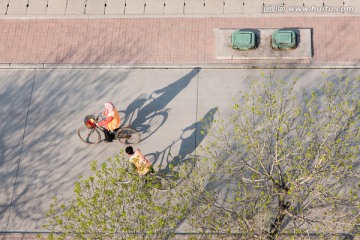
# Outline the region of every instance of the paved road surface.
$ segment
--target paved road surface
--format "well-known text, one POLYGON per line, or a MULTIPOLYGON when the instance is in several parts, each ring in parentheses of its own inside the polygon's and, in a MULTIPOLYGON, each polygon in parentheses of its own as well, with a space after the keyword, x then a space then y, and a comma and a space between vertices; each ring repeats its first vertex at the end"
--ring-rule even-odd
MULTIPOLYGON (((79 175, 89 174, 89 163, 94 160, 104 162, 109 157, 116 155, 124 147, 121 143, 101 144, 94 147, 87 146, 78 139, 76 131, 85 115, 100 112, 103 102, 111 100, 128 115, 135 112, 132 124, 143 131, 147 129, 150 119, 156 119, 144 135, 149 137, 137 146, 145 153, 161 152, 182 134, 182 130, 197 122, 203 117, 217 111, 226 117, 233 99, 241 90, 246 91, 249 82, 260 78, 260 70, 220 69, 195 69, 22 69, 0 70, 0 86, 1 114, 0 129, 2 133, 0 137, 0 175, 1 179, 0 216, 0 231, 30 232, 42 230, 43 215, 49 204, 52 196, 57 195, 62 199, 69 199, 72 195, 73 185, 79 175), (164 120, 158 116, 167 116, 164 120)), ((300 77, 299 88, 316 86, 322 79, 321 70, 279 70, 277 76, 289 80, 300 77)), ((171 150, 172 156, 177 156, 179 152, 194 153, 197 130, 191 129, 185 133, 186 142, 179 141, 171 150)), ((327 70, 331 77, 346 72, 339 70, 327 70)), ((359 75, 359 70, 349 70, 350 75, 359 75)), ((169 162, 161 162, 165 168, 169 162)))
MULTIPOLYGON (((355 0, 287 0, 241 1, 227 0, 221 1, 191 0, 179 1, 183 6, 176 6, 170 2, 159 0, 145 0, 121 1, 115 8, 113 0, 99 1, 83 0, 0 0, 0 132, 0 233, 15 232, 11 237, 33 237, 35 232, 41 232, 44 212, 48 207, 52 196, 57 195, 63 200, 71 198, 73 185, 79 175, 89 175, 89 164, 93 159, 103 163, 108 157, 116 155, 124 146, 119 143, 89 147, 80 142, 76 132, 86 114, 99 112, 104 102, 112 100, 118 108, 128 115, 134 113, 134 125, 144 131, 143 136, 147 138, 137 146, 145 153, 161 152, 182 134, 182 130, 192 125, 215 110, 226 117, 233 98, 241 90, 246 91, 249 81, 259 78, 259 70, 245 69, 255 67, 285 67, 290 69, 279 70, 279 75, 286 80, 300 77, 299 88, 315 86, 322 78, 321 72, 326 70, 333 78, 337 74, 348 73, 353 76, 359 76, 360 46, 358 42, 360 31, 359 1, 355 0), (280 59, 276 61, 254 60, 219 60, 216 55, 216 30, 222 28, 281 28, 296 27, 312 28, 313 56, 310 60, 291 61, 280 59), (262 13, 264 4, 283 4, 288 7, 292 4, 299 6, 354 6, 354 12, 304 12, 293 14, 287 10, 283 13, 262 13), (319 68, 340 68, 336 70, 308 69, 319 68), (149 120, 154 120, 149 128, 149 120)), ((199 129, 191 129, 183 134, 187 140, 178 142, 172 149, 172 155, 196 152, 195 141, 199 129)), ((169 162, 161 162, 165 168, 169 162)))

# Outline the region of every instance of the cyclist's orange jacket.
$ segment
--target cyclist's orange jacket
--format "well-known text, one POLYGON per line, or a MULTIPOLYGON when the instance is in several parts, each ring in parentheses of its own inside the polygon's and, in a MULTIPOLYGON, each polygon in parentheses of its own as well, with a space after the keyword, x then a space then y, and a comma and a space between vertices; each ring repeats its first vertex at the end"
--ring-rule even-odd
POLYGON ((120 117, 116 108, 114 107, 113 111, 107 114, 105 114, 105 120, 99 122, 98 124, 99 126, 103 126, 105 125, 108 130, 111 131, 116 129, 120 127, 120 117))

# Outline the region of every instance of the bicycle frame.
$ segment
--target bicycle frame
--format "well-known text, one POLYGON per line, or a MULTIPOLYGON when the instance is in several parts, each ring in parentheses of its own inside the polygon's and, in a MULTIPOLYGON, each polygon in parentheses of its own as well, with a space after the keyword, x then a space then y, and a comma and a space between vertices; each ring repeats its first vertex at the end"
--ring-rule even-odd
MULTIPOLYGON (((78 130, 78 135, 82 141, 88 144, 96 144, 100 142, 101 140, 101 136, 100 132, 104 132, 105 128, 101 126, 98 126, 97 123, 98 123, 100 118, 103 120, 105 119, 101 113, 96 117, 93 115, 87 115, 84 120, 85 125, 81 126, 78 130), (88 140, 91 138, 93 140, 88 140)), ((139 132, 134 129, 130 127, 126 127, 122 126, 124 127, 120 127, 114 131, 112 131, 115 135, 115 140, 119 140, 121 142, 125 144, 134 144, 138 143, 141 139, 141 136, 139 132)))

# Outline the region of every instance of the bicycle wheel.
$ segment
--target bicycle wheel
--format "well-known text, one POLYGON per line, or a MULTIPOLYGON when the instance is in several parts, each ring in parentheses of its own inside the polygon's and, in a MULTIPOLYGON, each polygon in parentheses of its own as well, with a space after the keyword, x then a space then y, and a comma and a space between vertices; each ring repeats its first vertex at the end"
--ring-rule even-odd
POLYGON ((155 189, 159 191, 167 191, 171 188, 171 184, 169 180, 164 176, 160 175, 153 175, 153 179, 151 181, 151 186, 155 189))
POLYGON ((141 138, 141 134, 135 130, 129 127, 123 127, 119 133, 118 133, 117 137, 119 141, 125 144, 135 144, 139 142, 141 138))
POLYGON ((151 115, 147 117, 146 118, 139 128, 139 131, 141 131, 143 136, 141 141, 143 141, 148 138, 158 130, 166 121, 168 117, 168 112, 164 111, 166 112, 158 112, 151 115))
POLYGON ((78 130, 78 135, 80 139, 84 142, 88 144, 96 144, 100 142, 101 138, 100 132, 95 128, 94 129, 90 129, 88 128, 84 125, 85 126, 81 126, 78 130))

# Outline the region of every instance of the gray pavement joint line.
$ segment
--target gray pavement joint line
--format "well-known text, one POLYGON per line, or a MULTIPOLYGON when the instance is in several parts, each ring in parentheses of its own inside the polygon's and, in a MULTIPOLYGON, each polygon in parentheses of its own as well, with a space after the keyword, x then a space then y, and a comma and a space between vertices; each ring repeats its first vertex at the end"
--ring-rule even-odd
POLYGON ((7 232, 9 225, 11 212, 13 204, 13 201, 15 193, 17 180, 19 171, 22 154, 24 141, 26 132, 27 121, 28 119, 31 102, 33 93, 35 80, 36 76, 36 68, 34 69, 34 73, 31 90, 28 107, 25 120, 24 129, 22 138, 21 142, 20 153, 19 158, 17 164, 16 176, 15 177, 13 189, 11 198, 10 205, 9 209, 7 222, 5 230, 7 232))
POLYGON ((67 0, 65 5, 64 14, 65 14, 67 9, 69 0, 67 0))
POLYGON ((6 7, 6 10, 5 15, 7 15, 9 7, 10 1, 11 0, 8 0, 6 7))
MULTIPOLYGON (((198 110, 199 94, 199 90, 200 74, 201 68, 199 68, 198 71, 197 76, 196 93, 196 102, 195 119, 195 124, 196 122, 195 129, 195 136, 194 147, 195 157, 197 154, 197 135, 199 131, 197 131, 198 125, 202 126, 198 122, 198 110)), ((201 129, 200 130, 201 132, 201 129)))
POLYGON ((87 6, 87 0, 86 0, 82 3, 84 4, 83 7, 84 7, 83 14, 86 14, 87 6))
POLYGON ((46 4, 47 2, 46 6, 45 13, 46 16, 48 11, 49 5, 49 1, 51 0, 47 0, 46 4))
POLYGON ((106 14, 107 0, 105 0, 104 6, 103 15, 107 15, 106 14))
POLYGON ((27 14, 29 7, 28 9, 30 2, 30 0, 27 0, 26 8, 25 13, 26 14, 27 14))

